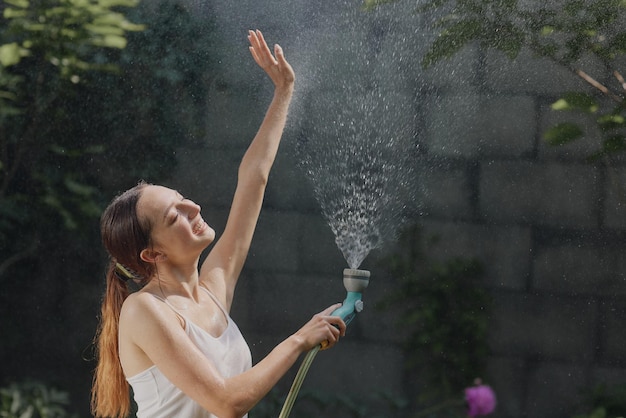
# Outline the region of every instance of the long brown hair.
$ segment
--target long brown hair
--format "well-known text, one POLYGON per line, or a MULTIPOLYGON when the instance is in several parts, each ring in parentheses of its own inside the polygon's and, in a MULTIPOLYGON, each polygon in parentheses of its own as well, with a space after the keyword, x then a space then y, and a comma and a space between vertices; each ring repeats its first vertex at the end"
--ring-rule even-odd
POLYGON ((106 275, 106 290, 102 301, 100 322, 95 339, 98 363, 94 375, 92 388, 91 409, 95 417, 127 417, 130 412, 130 398, 129 385, 124 376, 119 357, 119 347, 118 340, 119 320, 122 304, 129 294, 128 279, 144 284, 150 280, 154 272, 154 266, 141 260, 140 252, 149 246, 151 226, 147 220, 140 220, 137 214, 137 203, 147 183, 141 182, 137 185, 115 198, 105 210, 101 218, 101 232, 103 244, 110 257, 109 264, 106 275))

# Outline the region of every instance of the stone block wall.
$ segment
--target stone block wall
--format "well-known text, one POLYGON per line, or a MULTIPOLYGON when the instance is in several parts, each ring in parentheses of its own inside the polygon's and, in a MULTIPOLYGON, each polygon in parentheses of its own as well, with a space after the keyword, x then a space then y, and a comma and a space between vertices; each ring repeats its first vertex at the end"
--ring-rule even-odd
MULTIPOLYGON (((341 73, 382 90, 397 109, 415 121, 416 138, 426 158, 415 161, 420 191, 407 205, 426 233, 439 236, 444 244, 436 257, 477 257, 486 265, 485 284, 494 298, 489 337, 490 353, 488 380, 500 398, 496 418, 564 418, 573 416, 581 391, 600 383, 614 384, 626 381, 626 334, 621 330, 626 320, 626 240, 626 215, 622 190, 626 182, 626 168, 607 169, 584 162, 599 134, 588 124, 586 140, 556 149, 546 145, 541 136, 546 127, 571 116, 553 113, 548 106, 561 92, 588 87, 571 73, 523 52, 514 62, 497 53, 469 46, 451 59, 424 71, 419 65, 419 57, 435 34, 410 11, 411 5, 396 4, 363 16, 351 10, 359 4, 345 1, 334 9, 323 2, 306 2, 307 7, 290 9, 288 19, 279 19, 278 6, 270 2, 265 12, 249 21, 235 19, 228 4, 215 1, 215 11, 223 16, 228 35, 243 31, 222 51, 224 70, 213 87, 207 112, 208 139, 179 152, 180 166, 169 183, 202 204, 205 217, 219 231, 223 229, 236 180, 237 165, 271 98, 271 88, 245 53, 245 28, 263 27, 270 42, 280 41, 299 75, 299 85, 284 141, 270 179, 264 208, 232 312, 248 340, 256 361, 321 309, 343 298, 341 272, 345 265, 305 174, 300 169, 296 142, 310 124, 329 119, 327 102, 340 99, 348 91, 341 73), (352 58, 355 38, 368 53, 369 66, 361 69, 352 58), (341 19, 358 19, 357 25, 341 19)), ((403 373, 402 332, 393 327, 394 317, 368 308, 357 319, 340 345, 318 356, 304 387, 359 396, 384 392, 400 394, 412 384, 403 373)), ((373 269, 372 281, 366 295, 369 308, 393 287, 393 279, 377 276, 376 258, 394 245, 372 253, 362 267, 373 269)), ((296 370, 279 383, 279 390, 286 394, 296 370)), ((585 68, 596 69, 594 62, 584 61, 585 68)))

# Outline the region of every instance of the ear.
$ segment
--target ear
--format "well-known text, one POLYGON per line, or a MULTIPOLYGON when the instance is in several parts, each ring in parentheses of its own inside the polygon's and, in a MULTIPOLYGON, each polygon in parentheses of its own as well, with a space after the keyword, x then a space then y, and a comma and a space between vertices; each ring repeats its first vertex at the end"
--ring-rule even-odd
POLYGON ((163 260, 167 257, 164 254, 158 251, 153 250, 149 249, 143 249, 140 254, 140 258, 144 261, 150 263, 155 263, 163 260))

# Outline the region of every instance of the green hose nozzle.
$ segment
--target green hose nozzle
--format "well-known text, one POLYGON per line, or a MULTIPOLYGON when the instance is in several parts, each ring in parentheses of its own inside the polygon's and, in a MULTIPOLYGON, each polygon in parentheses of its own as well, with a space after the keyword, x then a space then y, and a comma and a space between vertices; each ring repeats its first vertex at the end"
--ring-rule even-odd
POLYGON ((341 306, 331 313, 332 316, 338 316, 342 318, 347 326, 357 314, 362 311, 364 305, 362 299, 362 295, 369 283, 370 272, 366 270, 352 269, 343 269, 343 282, 347 293, 346 297, 341 306))

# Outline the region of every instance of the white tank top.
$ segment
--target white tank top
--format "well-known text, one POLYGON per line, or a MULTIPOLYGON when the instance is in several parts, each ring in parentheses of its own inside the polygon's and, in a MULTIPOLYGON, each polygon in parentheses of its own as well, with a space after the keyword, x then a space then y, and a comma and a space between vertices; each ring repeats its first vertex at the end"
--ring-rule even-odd
MULTIPOLYGON (((135 401, 138 405, 137 418, 218 418, 205 410, 196 402, 186 395, 166 378, 157 367, 154 365, 144 371, 127 379, 133 390, 135 401)), ((251 353, 247 344, 237 326, 217 299, 205 287, 201 286, 222 310, 228 321, 227 329, 218 337, 214 337, 189 320, 165 300, 158 297, 185 320, 185 331, 191 340, 215 366, 224 377, 231 377, 242 373, 251 368, 251 353)))

